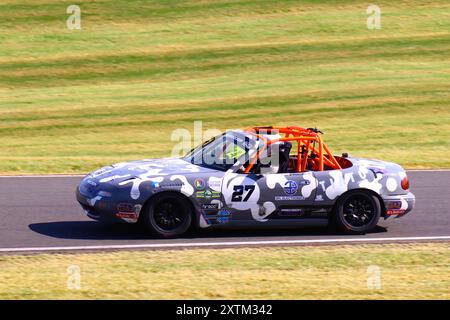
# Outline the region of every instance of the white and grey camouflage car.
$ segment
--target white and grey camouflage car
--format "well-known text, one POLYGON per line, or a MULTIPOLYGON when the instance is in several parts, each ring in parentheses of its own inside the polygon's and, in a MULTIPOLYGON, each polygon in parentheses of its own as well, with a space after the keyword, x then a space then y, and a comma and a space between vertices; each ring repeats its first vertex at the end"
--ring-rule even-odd
POLYGON ((292 148, 292 141, 280 139, 271 132, 264 135, 242 130, 231 130, 206 142, 181 158, 152 159, 120 163, 105 167, 91 173, 84 178, 77 189, 77 199, 88 216, 99 221, 113 222, 140 223, 152 234, 163 237, 175 237, 185 234, 191 227, 210 228, 309 226, 325 226, 331 223, 341 231, 360 234, 371 231, 381 219, 400 217, 411 211, 415 203, 415 197, 409 190, 408 178, 402 167, 394 163, 343 156, 334 156, 340 168, 336 170, 325 165, 320 171, 313 165, 315 148, 292 148), (305 158, 305 168, 295 164, 301 157, 305 158), (264 163, 263 157, 273 156, 272 160, 264 163), (269 145, 268 141, 277 141, 269 145))

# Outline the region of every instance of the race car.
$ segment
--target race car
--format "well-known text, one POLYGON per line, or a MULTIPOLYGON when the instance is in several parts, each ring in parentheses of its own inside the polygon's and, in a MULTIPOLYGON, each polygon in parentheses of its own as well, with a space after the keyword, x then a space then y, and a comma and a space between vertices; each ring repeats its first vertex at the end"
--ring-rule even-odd
POLYGON ((414 208, 415 197, 409 190, 409 182, 405 170, 397 164, 382 161, 350 157, 345 153, 340 156, 333 155, 322 139, 322 132, 316 128, 263 126, 237 130, 230 130, 205 142, 180 158, 151 159, 119 163, 104 167, 87 175, 78 186, 76 196, 88 217, 99 221, 112 222, 140 223, 150 233, 159 237, 179 237, 191 229, 206 228, 237 228, 322 226, 333 225, 337 231, 353 234, 364 234, 375 228, 380 219, 403 216, 414 208))

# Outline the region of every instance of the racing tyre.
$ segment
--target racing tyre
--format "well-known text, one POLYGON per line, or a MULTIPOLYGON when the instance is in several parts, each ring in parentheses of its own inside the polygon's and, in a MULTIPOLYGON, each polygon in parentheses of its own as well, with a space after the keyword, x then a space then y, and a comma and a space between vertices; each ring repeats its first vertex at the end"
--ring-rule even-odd
POLYGON ((333 216, 335 225, 339 231, 349 234, 363 234, 375 228, 381 215, 382 208, 379 199, 374 195, 369 192, 359 190, 350 192, 344 195, 339 199, 334 211, 334 215, 333 216))
POLYGON ((171 238, 183 235, 190 227, 192 222, 192 206, 188 200, 181 195, 174 193, 167 194, 156 195, 147 206, 145 206, 141 223, 148 232, 159 237, 171 238))

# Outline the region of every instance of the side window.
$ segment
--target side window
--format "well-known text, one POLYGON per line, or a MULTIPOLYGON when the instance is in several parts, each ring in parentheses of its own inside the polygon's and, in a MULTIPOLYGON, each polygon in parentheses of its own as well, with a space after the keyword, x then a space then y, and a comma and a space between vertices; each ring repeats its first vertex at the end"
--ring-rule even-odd
MULTIPOLYGON (((261 154, 259 158, 250 169, 249 173, 256 174, 265 174, 286 173, 297 172, 298 166, 298 154, 297 156, 298 145, 296 141, 280 141, 272 144, 261 154)), ((245 165, 239 170, 240 174, 245 172, 249 165, 249 161, 247 161, 245 165)))
POLYGON ((279 165, 277 160, 270 157, 265 157, 260 159, 253 169, 257 170, 258 171, 253 173, 262 174, 271 174, 278 173, 279 169, 279 165))
MULTIPOLYGON (((261 158, 256 161, 248 173, 253 174, 259 174, 278 173, 279 166, 272 165, 272 164, 270 160, 272 159, 265 157, 266 158, 261 158)), ((238 171, 238 173, 245 173, 246 170, 250 164, 250 161, 247 161, 238 171)))
MULTIPOLYGON (((280 150, 278 145, 271 145, 266 149, 265 149, 251 169, 249 173, 258 174, 270 174, 279 173, 280 165, 280 158, 279 154, 280 150)), ((249 164, 248 161, 245 167, 247 168, 249 164)))

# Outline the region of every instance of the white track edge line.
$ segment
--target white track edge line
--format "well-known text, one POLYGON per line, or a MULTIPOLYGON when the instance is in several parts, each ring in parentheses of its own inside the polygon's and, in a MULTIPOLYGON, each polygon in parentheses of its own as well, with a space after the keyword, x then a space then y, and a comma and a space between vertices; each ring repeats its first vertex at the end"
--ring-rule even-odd
POLYGON ((443 168, 441 169, 410 169, 406 169, 406 172, 449 172, 450 170, 450 168, 443 168))
POLYGON ((221 247, 234 246, 257 245, 309 244, 320 243, 340 243, 363 242, 403 241, 439 240, 450 240, 450 236, 431 236, 427 237, 405 237, 371 238, 360 238, 330 239, 295 240, 279 240, 245 241, 215 242, 201 242, 179 243, 147 244, 123 245, 104 245, 82 246, 50 247, 34 247, 12 248, 0 248, 0 252, 34 252, 57 251, 70 251, 93 250, 97 250, 101 249, 105 250, 112 249, 149 249, 154 248, 158 249, 171 248, 207 247, 221 247))

